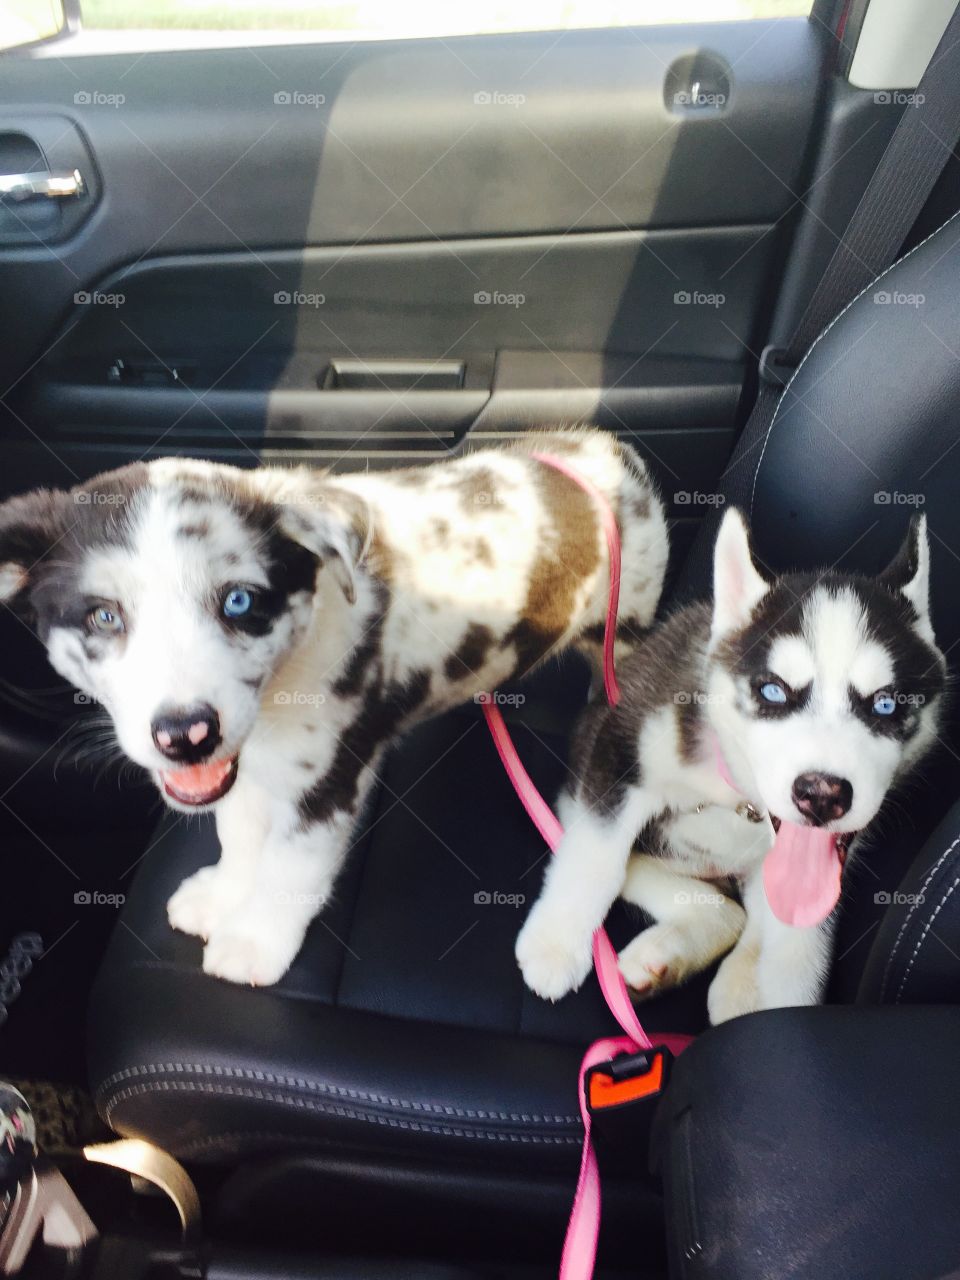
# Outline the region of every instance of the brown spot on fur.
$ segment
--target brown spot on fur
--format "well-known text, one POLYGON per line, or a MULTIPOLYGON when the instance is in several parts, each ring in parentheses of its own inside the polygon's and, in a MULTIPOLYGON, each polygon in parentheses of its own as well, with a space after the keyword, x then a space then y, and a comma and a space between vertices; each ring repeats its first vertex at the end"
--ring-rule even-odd
POLYGON ((597 516, 592 498, 570 479, 552 468, 542 467, 533 478, 547 515, 540 539, 541 553, 532 570, 520 619, 505 635, 501 646, 516 645, 518 671, 525 672, 539 661, 563 636, 570 626, 577 592, 586 579, 598 569, 600 554, 597 541, 597 516))
POLYGON ((190 524, 186 524, 177 528, 177 536, 188 539, 204 539, 209 537, 211 531, 209 522, 205 520, 201 520, 190 524))
POLYGON ((485 467, 478 467, 459 480, 458 484, 460 504, 465 513, 475 515, 487 508, 497 505, 499 500, 498 478, 492 469, 485 467))
POLYGON ((495 563, 490 543, 484 538, 477 538, 474 547, 474 560, 485 567, 493 568, 495 563))
POLYGON ((445 663, 445 673, 449 679, 456 680, 470 674, 476 674, 483 665, 490 648, 494 642, 494 634, 490 628, 481 624, 470 624, 456 651, 448 656, 445 663))

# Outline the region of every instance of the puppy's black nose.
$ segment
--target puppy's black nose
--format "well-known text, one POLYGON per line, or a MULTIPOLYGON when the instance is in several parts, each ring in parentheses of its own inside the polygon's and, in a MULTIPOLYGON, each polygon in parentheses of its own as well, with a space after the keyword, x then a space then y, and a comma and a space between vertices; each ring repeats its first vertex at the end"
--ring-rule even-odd
POLYGON ((799 775, 794 781, 792 787, 792 796, 797 808, 819 826, 840 819, 851 807, 853 794, 852 785, 848 780, 833 775, 812 772, 799 775))
POLYGON ((159 751, 170 760, 186 763, 196 763, 211 755, 220 742, 220 731, 219 718, 215 709, 208 704, 199 704, 192 707, 164 709, 154 720, 151 727, 153 739, 159 751))

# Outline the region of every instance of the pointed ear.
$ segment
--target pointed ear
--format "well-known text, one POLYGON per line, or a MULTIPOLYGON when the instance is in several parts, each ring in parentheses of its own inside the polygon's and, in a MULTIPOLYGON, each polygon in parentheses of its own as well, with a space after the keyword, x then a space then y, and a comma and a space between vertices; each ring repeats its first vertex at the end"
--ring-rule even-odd
POLYGON ((929 642, 934 643, 934 635, 930 616, 929 597, 930 558, 926 517, 923 513, 912 517, 905 539, 895 557, 879 577, 879 581, 890 590, 903 596, 911 604, 917 615, 917 629, 929 642))
POLYGON ((38 490, 15 497, 0 505, 0 602, 15 605, 22 604, 25 593, 34 582, 44 558, 63 537, 69 527, 68 517, 69 495, 61 491, 38 490))
POLYGON ((350 493, 336 490, 324 483, 325 474, 302 469, 283 471, 266 469, 252 473, 261 495, 269 499, 277 513, 276 525, 281 532, 314 555, 335 580, 348 603, 355 604, 357 596, 357 569, 367 537, 367 516, 363 504, 350 493))
POLYGON ((725 513, 718 533, 714 551, 713 614, 711 633, 711 644, 746 625, 755 606, 769 589, 770 583, 760 572, 752 555, 749 532, 744 519, 738 509, 731 507, 725 513))

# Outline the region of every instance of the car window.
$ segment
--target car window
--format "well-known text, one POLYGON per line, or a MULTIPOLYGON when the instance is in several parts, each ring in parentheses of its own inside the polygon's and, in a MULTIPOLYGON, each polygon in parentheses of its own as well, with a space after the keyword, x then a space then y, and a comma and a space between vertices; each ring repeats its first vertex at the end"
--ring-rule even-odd
POLYGON ((345 0, 341 3, 294 3, 269 0, 108 0, 81 0, 82 23, 86 29, 249 30, 282 30, 319 38, 446 36, 468 34, 746 19, 807 15, 813 0, 601 0, 513 0, 507 3, 492 3, 488 0, 463 0, 454 6, 444 0, 345 0))

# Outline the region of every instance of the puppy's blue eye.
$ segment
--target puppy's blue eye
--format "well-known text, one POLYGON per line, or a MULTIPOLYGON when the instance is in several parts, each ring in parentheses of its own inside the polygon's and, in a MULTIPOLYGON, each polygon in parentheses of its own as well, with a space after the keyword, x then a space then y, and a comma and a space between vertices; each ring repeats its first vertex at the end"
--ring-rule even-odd
POLYGON ((97 606, 88 614, 88 621, 91 629, 102 634, 111 635, 117 635, 124 631, 124 623, 120 614, 106 606, 97 606))
POLYGON ((785 690, 782 685, 774 682, 768 682, 761 686, 760 690, 760 694, 763 699, 771 704, 782 705, 787 702, 787 695, 785 690))
POLYGON ((222 609, 224 615, 228 618, 240 618, 247 614, 253 606, 253 593, 246 588, 238 587, 230 590, 224 598, 222 609))
POLYGON ((873 713, 879 716, 888 716, 893 715, 896 710, 896 700, 889 692, 881 692, 876 695, 872 707, 873 713))

